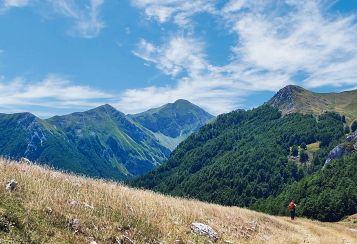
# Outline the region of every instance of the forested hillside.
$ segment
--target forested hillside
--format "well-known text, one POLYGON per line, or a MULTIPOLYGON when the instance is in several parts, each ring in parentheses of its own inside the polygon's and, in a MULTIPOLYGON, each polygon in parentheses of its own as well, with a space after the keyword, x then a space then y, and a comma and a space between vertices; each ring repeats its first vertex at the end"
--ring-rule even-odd
POLYGON ((257 202, 252 208, 268 213, 279 215, 286 215, 288 212, 287 207, 291 199, 294 199, 297 204, 297 212, 298 216, 304 216, 324 221, 337 221, 347 215, 351 215, 357 213, 357 153, 352 154, 336 161, 333 161, 323 169, 311 176, 309 176, 300 181, 295 183, 288 187, 280 194, 276 197, 269 197, 268 199, 257 202))
POLYGON ((307 174, 322 168, 328 153, 341 139, 344 135, 344 124, 340 115, 333 113, 326 113, 318 117, 296 113, 287 115, 283 117, 277 109, 266 105, 249 111, 239 110, 219 116, 216 121, 201 128, 199 132, 192 135, 175 149, 167 162, 154 171, 131 182, 135 186, 143 187, 168 194, 191 197, 206 201, 219 203, 227 205, 250 206, 258 200, 279 194, 285 186, 301 179, 307 174), (291 147, 301 145, 320 141, 320 148, 308 164, 294 162, 288 159, 291 147))

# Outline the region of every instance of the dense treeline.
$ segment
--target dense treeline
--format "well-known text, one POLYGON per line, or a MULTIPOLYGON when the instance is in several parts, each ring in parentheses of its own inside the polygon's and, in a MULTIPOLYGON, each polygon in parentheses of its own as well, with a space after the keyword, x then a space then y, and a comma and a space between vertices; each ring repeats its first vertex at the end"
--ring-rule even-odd
POLYGON ((321 168, 329 150, 335 146, 344 135, 344 126, 341 118, 338 114, 326 113, 317 119, 311 115, 291 114, 283 117, 277 109, 265 105, 249 111, 239 110, 219 116, 216 121, 203 127, 199 132, 192 135, 177 147, 167 162, 156 170, 131 182, 135 186, 147 188, 169 194, 196 198, 201 200, 229 205, 250 206, 258 200, 279 194, 285 186, 303 178, 306 173, 303 167, 287 160, 292 146, 312 143, 321 140, 321 148, 312 162, 308 172, 313 172, 321 168))
POLYGON ((333 161, 324 168, 313 175, 307 177, 300 181, 295 183, 288 187, 280 194, 276 197, 269 197, 268 199, 259 201, 253 205, 254 209, 272 214, 285 215, 289 213, 287 207, 291 199, 294 199, 297 204, 297 215, 318 219, 322 221, 338 221, 344 216, 353 214, 357 212, 357 154, 356 153, 337 161, 333 161))

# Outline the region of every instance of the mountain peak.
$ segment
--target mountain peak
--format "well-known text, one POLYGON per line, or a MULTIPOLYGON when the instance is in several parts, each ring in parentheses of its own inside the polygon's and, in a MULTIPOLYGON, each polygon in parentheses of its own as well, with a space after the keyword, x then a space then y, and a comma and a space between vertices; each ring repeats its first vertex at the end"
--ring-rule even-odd
POLYGON ((303 96, 310 93, 309 91, 299 86, 295 85, 288 85, 278 91, 267 103, 272 106, 275 107, 279 108, 284 113, 290 113, 295 111, 296 109, 296 102, 297 104, 298 97, 303 96))
POLYGON ((319 115, 327 111, 334 111, 346 116, 347 120, 350 122, 357 118, 356 113, 357 90, 347 91, 349 92, 333 93, 318 93, 307 90, 299 86, 293 85, 288 85, 277 92, 267 103, 268 104, 279 109, 283 114, 287 114, 297 112, 313 114, 319 115))
POLYGON ((277 92, 277 94, 291 94, 295 93, 308 92, 307 90, 300 86, 294 85, 288 85, 284 87, 277 92))
POLYGON ((166 136, 173 138, 177 138, 186 135, 190 134, 196 130, 201 127, 214 117, 210 114, 198 106, 186 100, 182 99, 178 99, 173 103, 169 103, 158 108, 151 109, 145 112, 137 114, 131 115, 132 118, 143 125, 150 130, 156 133, 157 132, 161 133, 166 136))
POLYGON ((190 101, 183 99, 179 99, 177 100, 172 104, 192 104, 193 105, 190 101))
POLYGON ((116 108, 109 104, 106 104, 102 105, 88 111, 86 112, 104 112, 108 114, 120 113, 122 114, 121 112, 116 109, 116 108))
POLYGON ((96 108, 98 109, 102 109, 112 111, 116 111, 118 110, 111 105, 109 104, 106 104, 102 105, 96 108))

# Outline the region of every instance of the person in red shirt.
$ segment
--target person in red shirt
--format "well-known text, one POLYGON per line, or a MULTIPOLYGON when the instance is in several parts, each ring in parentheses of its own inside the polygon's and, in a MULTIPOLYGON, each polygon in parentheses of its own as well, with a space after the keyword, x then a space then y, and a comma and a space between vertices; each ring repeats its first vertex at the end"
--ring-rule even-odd
POLYGON ((291 219, 292 220, 294 220, 295 216, 296 203, 295 205, 294 200, 293 198, 290 203, 288 208, 289 208, 291 219))

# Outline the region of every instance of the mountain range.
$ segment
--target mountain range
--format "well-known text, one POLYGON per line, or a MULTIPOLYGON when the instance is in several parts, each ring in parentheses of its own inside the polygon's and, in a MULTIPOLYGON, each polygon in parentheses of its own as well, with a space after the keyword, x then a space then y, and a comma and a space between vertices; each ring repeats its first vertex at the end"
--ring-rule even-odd
POLYGON ((133 176, 140 175, 153 169, 165 161, 175 147, 184 139, 214 117, 197 106, 185 100, 180 100, 136 115, 125 115, 108 104, 83 112, 79 112, 61 116, 57 116, 47 119, 41 119, 30 113, 6 114, 0 114, 0 155, 17 159, 25 157, 32 161, 49 165, 64 170, 96 177, 115 179, 123 179, 133 176))
POLYGON ((133 186, 146 188, 166 194, 194 198, 209 202, 246 207, 275 214, 286 214, 286 200, 293 198, 300 200, 298 214, 326 221, 336 221, 346 215, 355 213, 357 204, 357 170, 356 157, 357 145, 350 142, 346 143, 346 134, 355 129, 351 124, 357 118, 356 90, 339 93, 315 93, 297 86, 291 85, 283 88, 266 103, 251 110, 237 110, 214 117, 197 106, 185 100, 181 100, 137 114, 125 115, 109 105, 104 105, 88 111, 61 116, 57 116, 43 120, 29 113, 11 114, 0 114, 0 155, 17 159, 23 157, 61 169, 90 176, 126 181, 133 186), (323 209, 336 214, 327 216, 323 209), (324 209, 319 206, 326 202, 324 209))

